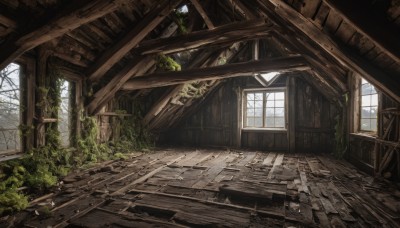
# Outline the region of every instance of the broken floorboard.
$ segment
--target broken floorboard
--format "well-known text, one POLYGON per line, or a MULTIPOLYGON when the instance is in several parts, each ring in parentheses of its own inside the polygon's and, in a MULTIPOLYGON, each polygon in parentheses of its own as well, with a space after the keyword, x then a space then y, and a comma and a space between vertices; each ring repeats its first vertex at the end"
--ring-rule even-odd
POLYGON ((362 227, 398 227, 400 216, 400 192, 394 184, 376 180, 358 171, 347 163, 323 156, 269 152, 222 150, 162 149, 152 152, 132 154, 129 159, 103 163, 91 168, 73 173, 65 178, 59 190, 32 201, 31 206, 26 210, 6 219, 0 220, 0 226, 31 227, 195 227, 200 226, 215 227, 331 227, 339 226, 362 227))

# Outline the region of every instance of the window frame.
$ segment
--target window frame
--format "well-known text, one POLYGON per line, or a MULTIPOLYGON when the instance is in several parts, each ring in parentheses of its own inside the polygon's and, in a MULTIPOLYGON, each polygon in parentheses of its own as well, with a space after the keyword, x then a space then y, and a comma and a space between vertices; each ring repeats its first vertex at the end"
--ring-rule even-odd
MULTIPOLYGON (((358 119, 357 124, 358 122, 358 132, 372 135, 377 135, 378 133, 379 112, 379 92, 375 86, 364 78, 362 77, 360 77, 358 81, 358 89, 359 87, 358 96, 358 109, 359 107, 358 119), (376 120, 376 130, 368 130, 362 129, 362 119, 366 119, 366 118, 362 118, 362 111, 363 107, 373 107, 372 105, 368 106, 362 106, 362 97, 367 95, 371 96, 376 94, 377 96, 377 102, 376 109, 377 107, 376 120), (376 93, 364 95, 362 93, 363 80, 364 80, 369 84, 375 88, 376 93)), ((374 118, 367 118, 369 119, 376 119, 374 118)))
POLYGON ((241 107, 242 117, 241 122, 242 130, 245 131, 270 131, 283 132, 287 131, 287 124, 288 126, 287 119, 288 112, 287 97, 287 91, 286 87, 276 87, 272 88, 251 88, 243 89, 242 94, 242 103, 241 107), (267 99, 266 101, 265 97, 265 93, 283 92, 284 94, 284 100, 283 98, 284 104, 284 127, 280 128, 281 127, 250 127, 246 126, 247 114, 247 94, 250 93, 255 93, 257 92, 262 92, 263 94, 263 99, 262 116, 263 126, 265 126, 265 120, 266 116, 265 112, 267 99))

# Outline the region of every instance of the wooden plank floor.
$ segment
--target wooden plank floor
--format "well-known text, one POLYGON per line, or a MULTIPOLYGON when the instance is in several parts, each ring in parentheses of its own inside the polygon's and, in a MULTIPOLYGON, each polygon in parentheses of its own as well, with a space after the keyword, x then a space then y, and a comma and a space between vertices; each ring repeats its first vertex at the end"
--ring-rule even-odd
POLYGON ((178 149, 164 149, 153 152, 133 154, 128 160, 110 162, 69 175, 57 191, 32 202, 29 208, 13 217, 1 220, 0 226, 33 227, 195 227, 199 226, 242 227, 398 227, 400 216, 400 192, 394 184, 378 181, 358 171, 346 162, 319 156, 299 154, 300 155, 249 151, 178 149))

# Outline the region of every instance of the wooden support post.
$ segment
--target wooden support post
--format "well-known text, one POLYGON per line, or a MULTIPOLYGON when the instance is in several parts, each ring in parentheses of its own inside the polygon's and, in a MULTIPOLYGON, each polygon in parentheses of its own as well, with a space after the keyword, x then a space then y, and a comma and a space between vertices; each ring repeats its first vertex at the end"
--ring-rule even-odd
POLYGON ((287 123, 288 121, 287 127, 287 131, 289 146, 289 152, 291 153, 295 153, 296 151, 296 140, 295 142, 296 136, 296 85, 296 77, 292 76, 288 78, 287 85, 287 100, 288 108, 287 112, 288 114, 287 123))

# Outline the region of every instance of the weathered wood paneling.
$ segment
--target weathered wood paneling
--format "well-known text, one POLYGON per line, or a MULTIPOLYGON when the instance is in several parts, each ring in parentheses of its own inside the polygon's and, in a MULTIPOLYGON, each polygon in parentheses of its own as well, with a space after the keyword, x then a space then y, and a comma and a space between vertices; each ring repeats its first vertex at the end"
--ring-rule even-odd
MULTIPOLYGON (((204 146, 223 146, 234 147, 237 140, 238 112, 237 114, 239 86, 242 89, 260 87, 254 79, 250 78, 239 78, 229 80, 200 107, 196 113, 186 119, 180 126, 165 133, 162 137, 163 141, 185 145, 204 146)), ((295 134, 296 142, 296 152, 318 152, 329 153, 333 147, 334 141, 334 127, 335 123, 334 118, 336 111, 332 104, 314 88, 300 78, 296 76, 296 100, 291 102, 295 102, 296 106, 296 130, 295 134)), ((241 147, 262 150, 288 151, 288 143, 287 131, 271 131, 249 130, 242 130, 241 135, 241 147)), ((276 86, 285 86, 285 76, 281 79, 276 81, 276 86)))

